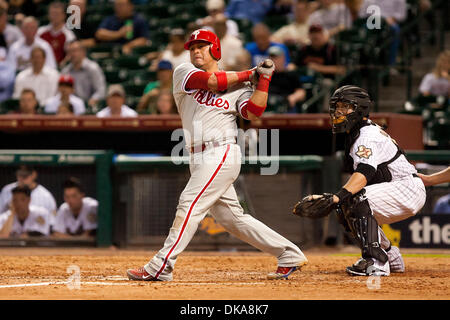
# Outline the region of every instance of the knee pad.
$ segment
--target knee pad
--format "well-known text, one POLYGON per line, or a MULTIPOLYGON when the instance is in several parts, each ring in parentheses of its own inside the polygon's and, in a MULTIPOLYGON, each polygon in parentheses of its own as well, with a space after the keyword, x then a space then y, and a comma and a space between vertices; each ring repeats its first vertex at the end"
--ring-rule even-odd
POLYGON ((351 231, 351 232, 358 242, 362 251, 362 258, 374 258, 384 263, 388 261, 388 257, 385 251, 380 246, 378 231, 378 224, 372 213, 368 200, 364 195, 365 191, 363 188, 363 192, 358 193, 353 196, 348 203, 342 206, 345 218, 351 231))

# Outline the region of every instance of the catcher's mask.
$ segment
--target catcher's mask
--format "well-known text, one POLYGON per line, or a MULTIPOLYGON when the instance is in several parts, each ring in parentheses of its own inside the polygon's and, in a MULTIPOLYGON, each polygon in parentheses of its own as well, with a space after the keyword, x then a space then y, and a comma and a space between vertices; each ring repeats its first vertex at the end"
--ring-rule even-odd
POLYGON ((368 118, 369 116, 370 109, 373 103, 367 91, 357 86, 346 85, 337 89, 333 94, 330 100, 329 111, 331 120, 332 130, 333 134, 351 131, 354 126, 364 120, 364 118, 368 118))
POLYGON ((201 41, 209 43, 210 47, 210 53, 212 57, 216 60, 220 60, 221 58, 221 48, 220 41, 216 34, 211 31, 204 29, 198 29, 193 32, 190 36, 188 41, 184 44, 184 48, 189 51, 189 48, 193 43, 201 41))

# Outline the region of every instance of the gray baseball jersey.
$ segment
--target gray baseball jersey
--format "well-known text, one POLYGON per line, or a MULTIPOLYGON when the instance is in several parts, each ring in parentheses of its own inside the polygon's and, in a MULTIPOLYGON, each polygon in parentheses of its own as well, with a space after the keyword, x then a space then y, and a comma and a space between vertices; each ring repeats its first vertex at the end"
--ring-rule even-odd
POLYGON ((178 111, 181 117, 182 123, 185 132, 186 146, 198 145, 208 141, 221 140, 236 137, 237 133, 236 116, 239 114, 242 107, 250 98, 254 90, 249 82, 241 83, 222 93, 213 93, 209 91, 200 89, 188 90, 185 87, 189 79, 195 72, 204 72, 190 63, 183 63, 175 69, 173 77, 173 93, 178 111))

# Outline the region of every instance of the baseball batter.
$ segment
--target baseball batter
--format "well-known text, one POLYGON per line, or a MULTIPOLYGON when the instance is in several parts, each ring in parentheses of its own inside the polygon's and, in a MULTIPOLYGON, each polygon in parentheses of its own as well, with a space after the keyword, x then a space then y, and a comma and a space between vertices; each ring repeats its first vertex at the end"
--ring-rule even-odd
POLYGON ((380 127, 369 120, 369 112, 373 103, 368 94, 364 89, 354 86, 343 86, 335 91, 330 101, 330 111, 333 133, 346 133, 346 166, 352 175, 340 191, 335 194, 333 198, 334 202, 342 205, 342 215, 339 220, 349 232, 350 230, 360 244, 362 251, 362 258, 346 269, 347 273, 354 275, 380 275, 387 276, 392 272, 404 272, 404 263, 398 248, 391 245, 379 225, 394 223, 415 215, 423 206, 426 200, 426 192, 424 184, 417 174, 415 167, 408 162, 403 152, 394 140, 380 127))
POLYGON ((276 271, 268 274, 268 279, 286 279, 289 275, 307 262, 306 257, 297 246, 248 214, 244 214, 233 185, 240 172, 241 152, 236 142, 237 134, 236 116, 240 115, 248 120, 256 119, 263 113, 266 106, 269 84, 274 68, 273 63, 265 62, 254 69, 241 72, 224 72, 219 70, 218 61, 221 57, 219 38, 211 31, 200 29, 193 32, 185 45, 185 49, 189 50, 191 62, 180 65, 175 69, 173 77, 173 92, 185 134, 186 144, 190 151, 190 167, 191 177, 180 197, 175 219, 162 249, 142 268, 126 270, 130 280, 163 281, 170 281, 177 257, 186 247, 194 235, 200 222, 208 212, 231 234, 257 248, 278 258, 278 267, 276 271), (256 88, 252 87, 251 81, 257 81, 256 88))

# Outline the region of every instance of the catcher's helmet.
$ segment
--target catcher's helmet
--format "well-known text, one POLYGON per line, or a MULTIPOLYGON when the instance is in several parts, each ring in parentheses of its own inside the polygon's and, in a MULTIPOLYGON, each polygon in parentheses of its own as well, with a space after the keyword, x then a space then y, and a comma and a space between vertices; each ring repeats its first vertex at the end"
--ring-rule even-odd
POLYGON ((363 121, 363 118, 368 118, 373 102, 366 90, 356 86, 351 85, 347 85, 339 88, 334 92, 330 100, 329 111, 332 124, 332 132, 335 133, 348 132, 357 124, 363 121), (350 113, 345 112, 345 114, 336 114, 336 109, 350 108, 354 111, 350 113))
POLYGON ((184 49, 189 50, 190 45, 198 41, 204 41, 210 43, 210 53, 212 57, 216 60, 220 60, 221 56, 221 50, 220 41, 216 34, 211 31, 204 29, 198 29, 193 32, 190 36, 188 41, 184 44, 184 49))

